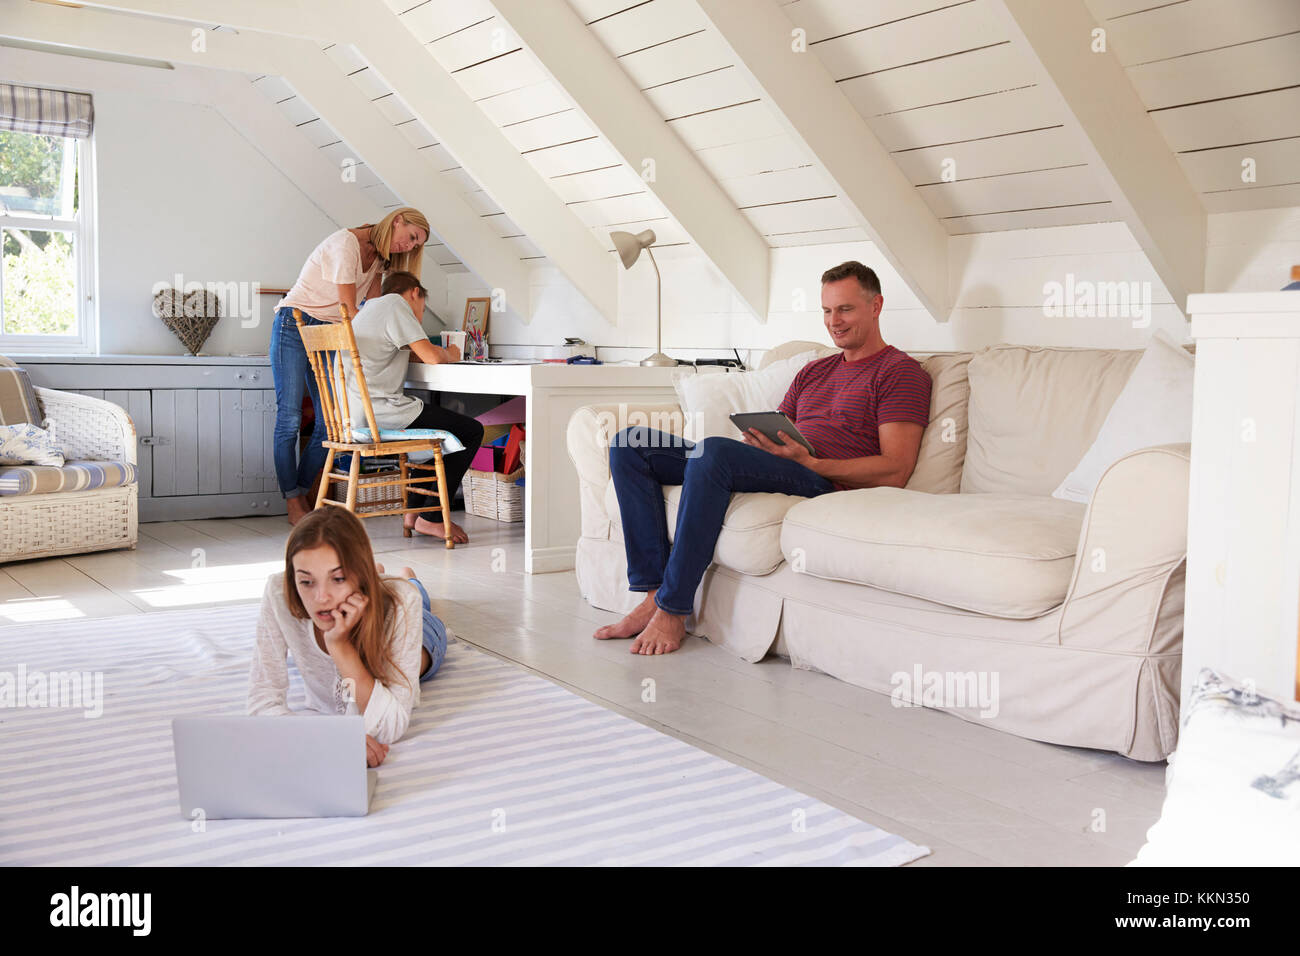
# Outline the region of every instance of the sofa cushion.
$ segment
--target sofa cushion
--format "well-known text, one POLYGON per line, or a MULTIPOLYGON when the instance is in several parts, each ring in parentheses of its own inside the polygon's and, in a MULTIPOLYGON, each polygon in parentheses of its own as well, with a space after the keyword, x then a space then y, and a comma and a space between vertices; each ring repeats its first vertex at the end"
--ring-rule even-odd
POLYGON ((1010 494, 972 494, 932 495, 905 489, 875 488, 841 491, 798 502, 787 512, 781 536, 781 550, 794 569, 821 578, 863 584, 993 616, 1023 619, 1036 617, 1063 603, 1067 593, 1086 505, 1045 496, 1010 494))
POLYGON ((936 494, 950 494, 959 492, 967 442, 969 385, 967 370, 973 353, 933 354, 921 363, 932 379, 930 421, 923 435, 916 466, 906 485, 908 489, 936 494))
POLYGON ((686 415, 684 437, 692 441, 699 441, 707 437, 741 438, 741 432, 730 419, 731 413, 769 411, 777 409, 785 397, 797 373, 817 356, 816 351, 810 350, 764 366, 763 370, 720 373, 681 369, 674 373, 673 382, 680 404, 686 415))
POLYGON ((1093 444, 1110 409, 1142 354, 1142 350, 1110 350, 1008 345, 994 345, 975 354, 969 362, 969 430, 960 487, 962 493, 1014 493, 1050 496, 1093 444))
MULTIPOLYGON (((724 518, 723 527, 715 547, 714 562, 738 572, 753 575, 765 575, 775 570, 784 561, 781 550, 781 522, 790 508, 806 499, 799 496, 756 492, 733 494, 724 518)), ((674 540, 681 486, 665 486, 663 490, 669 540, 674 540)), ((612 519, 612 536, 623 541, 622 520, 612 480, 606 487, 605 507, 612 519)))
POLYGON ((136 466, 125 462, 81 461, 70 461, 61 467, 38 465, 0 467, 0 496, 19 496, 63 492, 70 492, 117 487, 132 484, 136 479, 136 466))
POLYGON ((1053 497, 1082 502, 1088 501, 1105 471, 1115 462, 1134 451, 1169 444, 1190 443, 1192 435, 1194 357, 1163 330, 1157 329, 1109 411, 1094 442, 1081 460, 1053 493, 1053 497))

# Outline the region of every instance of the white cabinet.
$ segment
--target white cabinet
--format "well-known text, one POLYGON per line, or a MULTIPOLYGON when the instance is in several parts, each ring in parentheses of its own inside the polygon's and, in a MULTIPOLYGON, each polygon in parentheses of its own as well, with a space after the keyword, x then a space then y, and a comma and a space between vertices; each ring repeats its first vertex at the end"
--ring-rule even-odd
POLYGON ((276 481, 272 453, 276 403, 270 368, 265 359, 203 359, 173 360, 151 357, 100 357, 76 361, 52 358, 18 358, 37 385, 80 393, 115 403, 127 411, 136 427, 140 521, 151 521, 284 513, 286 509, 276 481))
POLYGON ((1188 305, 1196 347, 1182 688, 1184 701, 1200 667, 1209 666, 1238 679, 1250 680, 1260 694, 1290 698, 1296 694, 1298 608, 1300 604, 1300 292, 1190 295, 1188 305))

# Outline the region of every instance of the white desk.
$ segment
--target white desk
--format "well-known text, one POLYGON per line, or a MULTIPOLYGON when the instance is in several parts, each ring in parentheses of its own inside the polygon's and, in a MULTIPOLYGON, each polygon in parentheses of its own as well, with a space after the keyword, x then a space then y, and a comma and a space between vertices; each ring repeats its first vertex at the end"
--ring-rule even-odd
POLYGON ((534 573, 568 570, 574 568, 576 543, 580 535, 579 480, 566 450, 565 429, 574 410, 585 405, 624 402, 632 403, 676 401, 672 383, 673 368, 614 365, 585 366, 550 363, 523 365, 428 365, 411 362, 405 386, 444 392, 525 396, 526 401, 525 572, 534 573))

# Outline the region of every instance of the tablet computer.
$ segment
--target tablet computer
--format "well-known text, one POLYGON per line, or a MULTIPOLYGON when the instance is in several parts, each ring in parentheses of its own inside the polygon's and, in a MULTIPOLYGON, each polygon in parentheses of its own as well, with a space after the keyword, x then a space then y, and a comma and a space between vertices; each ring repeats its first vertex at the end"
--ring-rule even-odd
POLYGON ((782 439, 778 437, 777 432, 782 431, 790 438, 804 446, 810 454, 815 454, 812 446, 800 433, 786 415, 776 411, 754 412, 734 413, 729 416, 731 420, 742 433, 746 433, 751 428, 755 429, 775 443, 783 444, 782 439))

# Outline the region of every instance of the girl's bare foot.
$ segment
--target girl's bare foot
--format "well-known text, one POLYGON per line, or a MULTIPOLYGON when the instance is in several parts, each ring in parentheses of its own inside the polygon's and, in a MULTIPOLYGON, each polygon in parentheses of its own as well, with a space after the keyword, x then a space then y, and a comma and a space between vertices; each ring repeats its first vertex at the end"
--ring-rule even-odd
POLYGON ((309 504, 308 499, 306 495, 298 495, 286 499, 287 513, 287 517, 290 524, 294 525, 313 510, 309 504))
MULTIPOLYGON (((408 580, 417 576, 410 566, 402 568, 397 575, 408 580)), ((376 570, 382 576, 385 572, 385 566, 376 560, 376 570)))
MULTIPOLYGON (((417 533, 431 536, 445 540, 442 522, 431 522, 418 515, 408 514, 403 516, 405 528, 413 530, 417 533)), ((469 539, 467 534, 456 522, 450 522, 453 541, 458 544, 468 543, 469 539)))
POLYGON ((594 632, 593 637, 599 640, 627 638, 635 637, 646 628, 657 609, 653 599, 656 592, 650 591, 641 603, 616 624, 603 626, 594 632))

